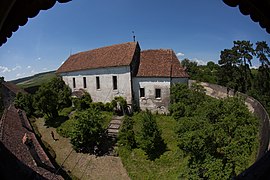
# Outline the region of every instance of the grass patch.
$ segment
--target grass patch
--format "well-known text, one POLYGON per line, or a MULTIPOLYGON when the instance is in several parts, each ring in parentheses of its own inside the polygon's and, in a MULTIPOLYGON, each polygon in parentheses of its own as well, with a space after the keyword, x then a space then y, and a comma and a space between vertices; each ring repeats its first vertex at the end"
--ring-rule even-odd
POLYGON ((106 129, 108 127, 113 115, 113 112, 103 111, 101 113, 103 117, 103 128, 106 129))
MULTIPOLYGON (((131 152, 124 147, 119 147, 118 152, 129 175, 133 179, 178 179, 180 173, 185 170, 186 166, 188 162, 188 158, 184 156, 183 152, 177 147, 177 136, 175 133, 174 128, 176 127, 177 123, 173 118, 169 116, 156 115, 155 114, 158 126, 162 132, 162 136, 164 140, 167 145, 167 151, 154 161, 148 160, 146 155, 144 151, 140 149, 133 149, 131 152)), ((141 119, 141 114, 140 113, 133 116, 135 122, 134 127, 135 135, 140 131, 141 119)))
POLYGON ((50 80, 56 77, 56 74, 53 72, 49 72, 47 73, 43 73, 37 74, 33 76, 26 78, 24 78, 24 81, 20 82, 17 84, 19 87, 24 89, 27 88, 36 86, 40 86, 41 84, 49 82, 50 80))

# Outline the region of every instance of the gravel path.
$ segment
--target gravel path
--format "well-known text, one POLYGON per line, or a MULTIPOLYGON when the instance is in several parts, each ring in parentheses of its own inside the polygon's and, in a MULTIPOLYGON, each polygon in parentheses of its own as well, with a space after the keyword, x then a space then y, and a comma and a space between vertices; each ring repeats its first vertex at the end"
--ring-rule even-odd
POLYGON ((42 140, 45 141, 52 147, 56 154, 56 160, 58 164, 63 164, 63 168, 67 171, 71 172, 71 174, 80 179, 90 180, 93 179, 98 180, 96 179, 105 180, 128 180, 130 179, 119 157, 109 156, 102 156, 97 158, 93 155, 83 154, 74 152, 68 138, 64 138, 58 135, 55 128, 47 128, 44 124, 44 119, 38 119, 35 123, 37 126, 39 131, 42 136, 42 140), (51 136, 51 131, 53 131, 56 139, 59 139, 56 141, 54 141, 51 136))

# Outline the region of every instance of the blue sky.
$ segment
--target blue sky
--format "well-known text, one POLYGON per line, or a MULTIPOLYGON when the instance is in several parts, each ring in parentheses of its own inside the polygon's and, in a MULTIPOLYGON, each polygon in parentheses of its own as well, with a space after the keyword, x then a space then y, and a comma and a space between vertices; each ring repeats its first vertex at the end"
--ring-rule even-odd
MULTIPOLYGON (((202 64, 211 61, 217 62, 219 59, 220 51, 226 48, 232 48, 234 40, 249 40, 254 44, 258 41, 266 41, 270 46, 270 35, 256 23, 255 23, 247 16, 242 15, 238 8, 232 8, 226 5, 220 0, 194 1, 172 0, 80 0, 74 0, 65 4, 57 3, 53 8, 46 11, 41 11, 35 18, 29 19, 27 24, 19 29, 0 49, 0 76, 4 76, 6 80, 11 80, 51 70, 55 70, 72 54, 79 52, 104 46, 132 41, 132 31, 135 31, 136 39, 140 43, 141 49, 172 49, 177 53, 180 60, 186 58, 197 61, 202 64)), ((259 65, 255 61, 254 66, 259 65)))

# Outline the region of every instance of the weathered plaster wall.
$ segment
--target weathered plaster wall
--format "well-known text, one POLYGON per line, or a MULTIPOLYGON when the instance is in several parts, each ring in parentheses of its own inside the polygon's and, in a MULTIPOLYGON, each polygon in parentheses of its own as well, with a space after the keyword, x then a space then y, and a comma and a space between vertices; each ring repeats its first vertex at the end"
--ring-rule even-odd
POLYGON ((135 77, 133 81, 133 86, 134 98, 137 104, 140 108, 140 109, 145 110, 147 109, 152 111, 153 112, 159 111, 157 112, 160 113, 167 113, 169 112, 168 108, 170 103, 170 82, 179 83, 187 83, 188 79, 184 78, 172 78, 174 79, 168 78, 164 78, 144 77, 135 77), (156 98, 155 95, 155 89, 161 89, 161 98, 156 98), (140 88, 144 88, 145 90, 145 95, 144 97, 140 97, 140 88))
POLYGON ((74 91, 81 89, 83 89, 90 93, 91 96, 94 102, 109 102, 116 96, 121 96, 125 97, 128 103, 131 104, 132 100, 131 82, 130 67, 128 66, 124 66, 120 67, 112 67, 95 69, 79 71, 74 72, 62 73, 61 75, 66 84, 74 91), (117 89, 113 91, 113 76, 117 76, 117 89), (96 77, 99 77, 100 81, 100 89, 96 89, 96 77), (83 77, 86 77, 86 83, 87 87, 85 89, 83 86, 83 77), (75 78, 76 84, 76 88, 73 88, 73 78, 75 78))

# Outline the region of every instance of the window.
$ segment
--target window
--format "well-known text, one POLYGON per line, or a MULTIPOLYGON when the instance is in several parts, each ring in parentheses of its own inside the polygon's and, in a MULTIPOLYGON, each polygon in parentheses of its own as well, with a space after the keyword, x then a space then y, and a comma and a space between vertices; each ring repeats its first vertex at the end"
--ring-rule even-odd
POLYGON ((76 82, 74 77, 73 80, 73 88, 76 88, 76 82))
POLYGON ((117 88, 117 76, 113 76, 113 90, 116 90, 117 88))
POLYGON ((86 79, 86 77, 83 77, 83 87, 86 88, 87 88, 86 79))
POLYGON ((161 89, 155 89, 155 98, 161 98, 161 89))
POLYGON ((140 97, 145 97, 145 89, 144 88, 140 88, 140 97))
POLYGON ((96 77, 96 89, 100 89, 100 81, 99 77, 96 77))

